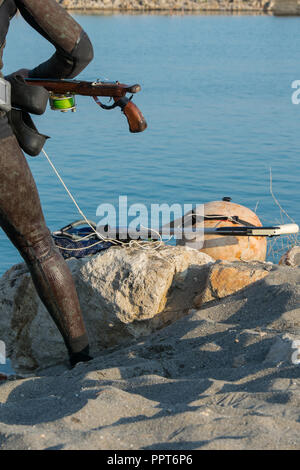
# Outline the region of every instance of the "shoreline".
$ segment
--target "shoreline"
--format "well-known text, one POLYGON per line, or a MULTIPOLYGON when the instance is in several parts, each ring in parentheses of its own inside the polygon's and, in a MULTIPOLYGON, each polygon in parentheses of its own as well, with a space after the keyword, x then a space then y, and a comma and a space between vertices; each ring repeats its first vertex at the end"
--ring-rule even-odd
POLYGON ((57 0, 59 4, 67 10, 76 13, 99 14, 116 12, 123 13, 134 12, 141 13, 187 13, 209 15, 214 14, 237 15, 243 14, 260 15, 289 16, 300 16, 300 6, 296 0, 217 0, 57 0))
POLYGON ((94 14, 117 13, 130 13, 135 14, 144 13, 167 14, 172 13, 197 14, 206 16, 215 15, 222 15, 226 16, 239 15, 249 15, 268 16, 273 15, 272 12, 264 12, 260 10, 227 11, 215 10, 196 10, 181 8, 161 8, 145 9, 147 8, 136 9, 114 8, 110 7, 110 8, 101 9, 75 8, 69 8, 67 9, 69 12, 94 14))
POLYGON ((274 1, 248 0, 248 2, 240 1, 231 2, 228 0, 219 1, 215 0, 208 1, 194 0, 131 0, 57 0, 65 9, 69 11, 81 13, 98 14, 104 12, 141 12, 152 13, 160 12, 164 13, 169 12, 177 12, 207 14, 273 14, 274 1))
POLYGON ((187 15, 210 16, 274 16, 272 12, 254 11, 222 11, 212 10, 208 11, 198 10, 188 10, 183 8, 179 9, 139 9, 141 10, 133 9, 119 9, 115 8, 99 9, 87 9, 69 8, 67 9, 71 14, 90 15, 111 15, 116 14, 139 15, 143 14, 152 15, 187 15))

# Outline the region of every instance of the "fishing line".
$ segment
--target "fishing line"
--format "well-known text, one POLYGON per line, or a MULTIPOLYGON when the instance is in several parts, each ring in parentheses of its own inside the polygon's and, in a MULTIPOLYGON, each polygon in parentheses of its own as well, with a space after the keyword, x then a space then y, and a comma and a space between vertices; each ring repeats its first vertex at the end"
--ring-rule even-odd
MULTIPOLYGON (((89 246, 88 248, 95 246, 102 242, 109 242, 115 245, 127 246, 131 247, 137 245, 141 248, 148 250, 147 244, 151 244, 151 247, 149 249, 157 249, 163 244, 161 235, 153 229, 148 229, 159 235, 160 240, 155 242, 151 241, 143 241, 131 240, 127 243, 120 240, 112 239, 103 237, 100 233, 96 231, 87 218, 79 206, 74 197, 68 188, 49 156, 46 152, 44 148, 42 148, 42 151, 53 170, 70 198, 80 214, 88 225, 100 240, 94 244, 89 246)), ((68 251, 79 251, 83 249, 83 248, 71 249, 63 247, 59 247, 62 249, 68 251)), ((86 236, 74 241, 79 242, 87 237, 86 236)))
MULTIPOLYGON (((97 236, 98 237, 103 241, 108 241, 114 243, 118 242, 117 240, 105 239, 102 235, 98 233, 90 223, 89 221, 79 206, 74 197, 68 188, 63 179, 60 175, 58 171, 48 155, 44 149, 45 148, 42 148, 42 152, 43 152, 50 165, 61 183, 72 201, 76 207, 79 213, 83 218, 87 224, 97 236)), ((99 242, 96 243, 100 243, 100 240, 99 242)), ((81 240, 76 240, 79 241, 81 240)))

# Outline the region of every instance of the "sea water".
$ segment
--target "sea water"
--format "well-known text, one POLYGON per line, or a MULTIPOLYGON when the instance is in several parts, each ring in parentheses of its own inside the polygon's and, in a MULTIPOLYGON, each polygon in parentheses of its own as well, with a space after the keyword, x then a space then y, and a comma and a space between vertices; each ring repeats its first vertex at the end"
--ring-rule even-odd
MULTIPOLYGON (((292 104, 292 82, 300 78, 300 18, 281 18, 269 16, 112 14, 108 15, 74 15, 89 35, 94 46, 95 58, 79 77, 84 80, 104 79, 115 80, 130 84, 141 83, 142 91, 133 98, 148 120, 148 129, 140 134, 130 134, 125 117, 117 110, 103 111, 88 97, 78 97, 77 113, 62 113, 49 110, 42 116, 34 119, 39 131, 50 136, 45 148, 85 214, 97 223, 96 210, 101 203, 111 203, 117 207, 120 194, 128 196, 128 203, 161 204, 197 204, 227 197, 256 211, 264 224, 281 222, 280 211, 270 193, 270 167, 272 171, 273 191, 282 207, 296 222, 300 223, 299 186, 300 106, 292 104)), ((36 181, 49 228, 55 230, 81 217, 43 156, 28 159, 36 181)), ((19 17, 12 19, 4 56, 5 74, 22 67, 31 68, 45 60, 54 52, 53 47, 19 17)), ((2 231, 0 237, 1 260, 0 275, 21 259, 2 231)))

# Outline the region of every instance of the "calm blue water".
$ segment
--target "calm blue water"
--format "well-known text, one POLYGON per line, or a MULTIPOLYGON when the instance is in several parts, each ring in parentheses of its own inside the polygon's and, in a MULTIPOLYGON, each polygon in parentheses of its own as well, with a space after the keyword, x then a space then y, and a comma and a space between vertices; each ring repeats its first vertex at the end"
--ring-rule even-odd
MULTIPOLYGON (((291 104, 291 82, 300 78, 300 18, 277 18, 266 16, 173 16, 145 15, 75 16, 89 34, 94 45, 95 59, 81 75, 82 79, 106 78, 129 83, 140 82, 144 90, 134 98, 147 119, 149 126, 146 132, 136 135, 128 133, 126 120, 118 110, 107 112, 100 110, 90 98, 78 98, 78 113, 59 113, 48 110, 44 116, 34 119, 40 131, 51 136, 46 149, 89 218, 96 220, 96 207, 103 202, 117 203, 119 195, 128 195, 129 203, 198 203, 231 196, 234 202, 244 204, 253 209, 259 200, 258 213, 265 222, 278 222, 280 213, 269 192, 269 167, 273 169, 273 188, 277 197, 290 216, 300 223, 299 185, 300 169, 299 149, 300 145, 300 107, 291 104)), ((29 162, 36 180, 49 227, 54 230, 78 218, 78 214, 43 156, 34 159, 29 157, 29 162)), ((51 56, 53 48, 20 18, 15 18, 12 22, 4 58, 6 74, 24 66, 30 68, 51 56)), ((1 258, 0 275, 20 258, 1 231, 0 240, 1 258)))

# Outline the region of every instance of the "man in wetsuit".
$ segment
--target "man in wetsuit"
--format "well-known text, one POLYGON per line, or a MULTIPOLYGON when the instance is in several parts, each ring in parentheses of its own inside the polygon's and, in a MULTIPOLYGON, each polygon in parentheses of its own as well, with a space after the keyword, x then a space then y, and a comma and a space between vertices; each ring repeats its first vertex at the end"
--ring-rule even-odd
MULTIPOLYGON (((55 247, 44 219, 36 186, 31 171, 8 122, 5 111, 0 109, 0 225, 25 260, 32 276, 33 282, 40 297, 57 326, 65 342, 69 355, 71 366, 90 359, 88 340, 73 280, 66 263, 55 247)), ((21 69, 20 73, 31 78, 72 78, 79 74, 93 58, 93 49, 88 37, 77 22, 54 0, 0 0, 0 77, 2 66, 2 55, 10 20, 16 14, 17 8, 28 23, 44 37, 52 43, 56 50, 51 58, 32 70, 21 69)))

